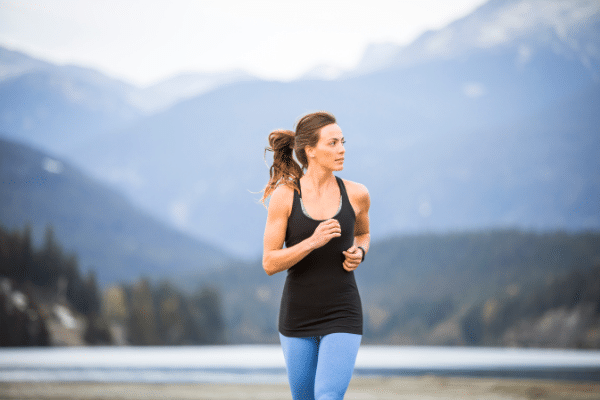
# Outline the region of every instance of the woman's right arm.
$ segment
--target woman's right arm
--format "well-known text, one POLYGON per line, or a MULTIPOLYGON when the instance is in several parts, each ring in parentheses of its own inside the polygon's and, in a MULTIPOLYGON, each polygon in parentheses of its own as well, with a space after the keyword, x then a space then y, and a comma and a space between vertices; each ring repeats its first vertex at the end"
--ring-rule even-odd
POLYGON ((291 211, 294 193, 294 189, 286 185, 281 185, 273 191, 269 202, 267 219, 264 236, 263 267, 266 273, 270 275, 286 270, 290 268, 308 255, 311 251, 324 245, 333 238, 341 235, 341 230, 338 221, 333 219, 322 222, 311 236, 297 244, 288 248, 283 248, 287 226, 287 222, 291 211))

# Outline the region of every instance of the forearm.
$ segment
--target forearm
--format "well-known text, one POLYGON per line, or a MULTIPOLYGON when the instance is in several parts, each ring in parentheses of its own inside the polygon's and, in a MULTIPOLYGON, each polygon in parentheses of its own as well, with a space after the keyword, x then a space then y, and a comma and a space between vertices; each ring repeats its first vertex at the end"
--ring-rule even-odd
POLYGON ((266 273, 270 275, 287 270, 296 264, 309 254, 314 248, 313 242, 310 237, 291 247, 273 250, 265 250, 263 254, 263 267, 266 273))

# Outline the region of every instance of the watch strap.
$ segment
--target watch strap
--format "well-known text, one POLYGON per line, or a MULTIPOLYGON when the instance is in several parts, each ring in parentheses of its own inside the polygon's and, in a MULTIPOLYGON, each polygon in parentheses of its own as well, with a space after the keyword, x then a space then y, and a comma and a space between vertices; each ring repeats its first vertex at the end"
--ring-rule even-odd
POLYGON ((366 253, 365 249, 361 246, 358 246, 356 247, 362 250, 362 255, 361 264, 364 260, 366 255, 366 253))

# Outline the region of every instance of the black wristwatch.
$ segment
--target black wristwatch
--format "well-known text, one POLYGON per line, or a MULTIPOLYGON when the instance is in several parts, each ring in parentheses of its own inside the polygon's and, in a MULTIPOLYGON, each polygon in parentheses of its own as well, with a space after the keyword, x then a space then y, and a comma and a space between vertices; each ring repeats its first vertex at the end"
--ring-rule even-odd
POLYGON ((361 264, 364 261, 366 253, 365 249, 361 246, 357 246, 358 248, 362 250, 362 255, 361 264))

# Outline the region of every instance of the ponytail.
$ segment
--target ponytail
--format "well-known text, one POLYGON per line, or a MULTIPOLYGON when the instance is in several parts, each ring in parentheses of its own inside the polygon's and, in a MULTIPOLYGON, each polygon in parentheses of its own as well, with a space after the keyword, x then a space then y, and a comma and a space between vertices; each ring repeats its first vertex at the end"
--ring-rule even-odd
POLYGON ((297 181, 302 177, 303 173, 302 169, 298 163, 294 160, 293 155, 295 136, 294 132, 287 130, 275 130, 269 134, 268 140, 269 142, 269 147, 265 148, 265 152, 270 151, 274 152, 273 163, 269 170, 270 178, 263 192, 263 196, 261 200, 264 205, 265 201, 280 184, 291 185, 294 189, 299 190, 297 181))

